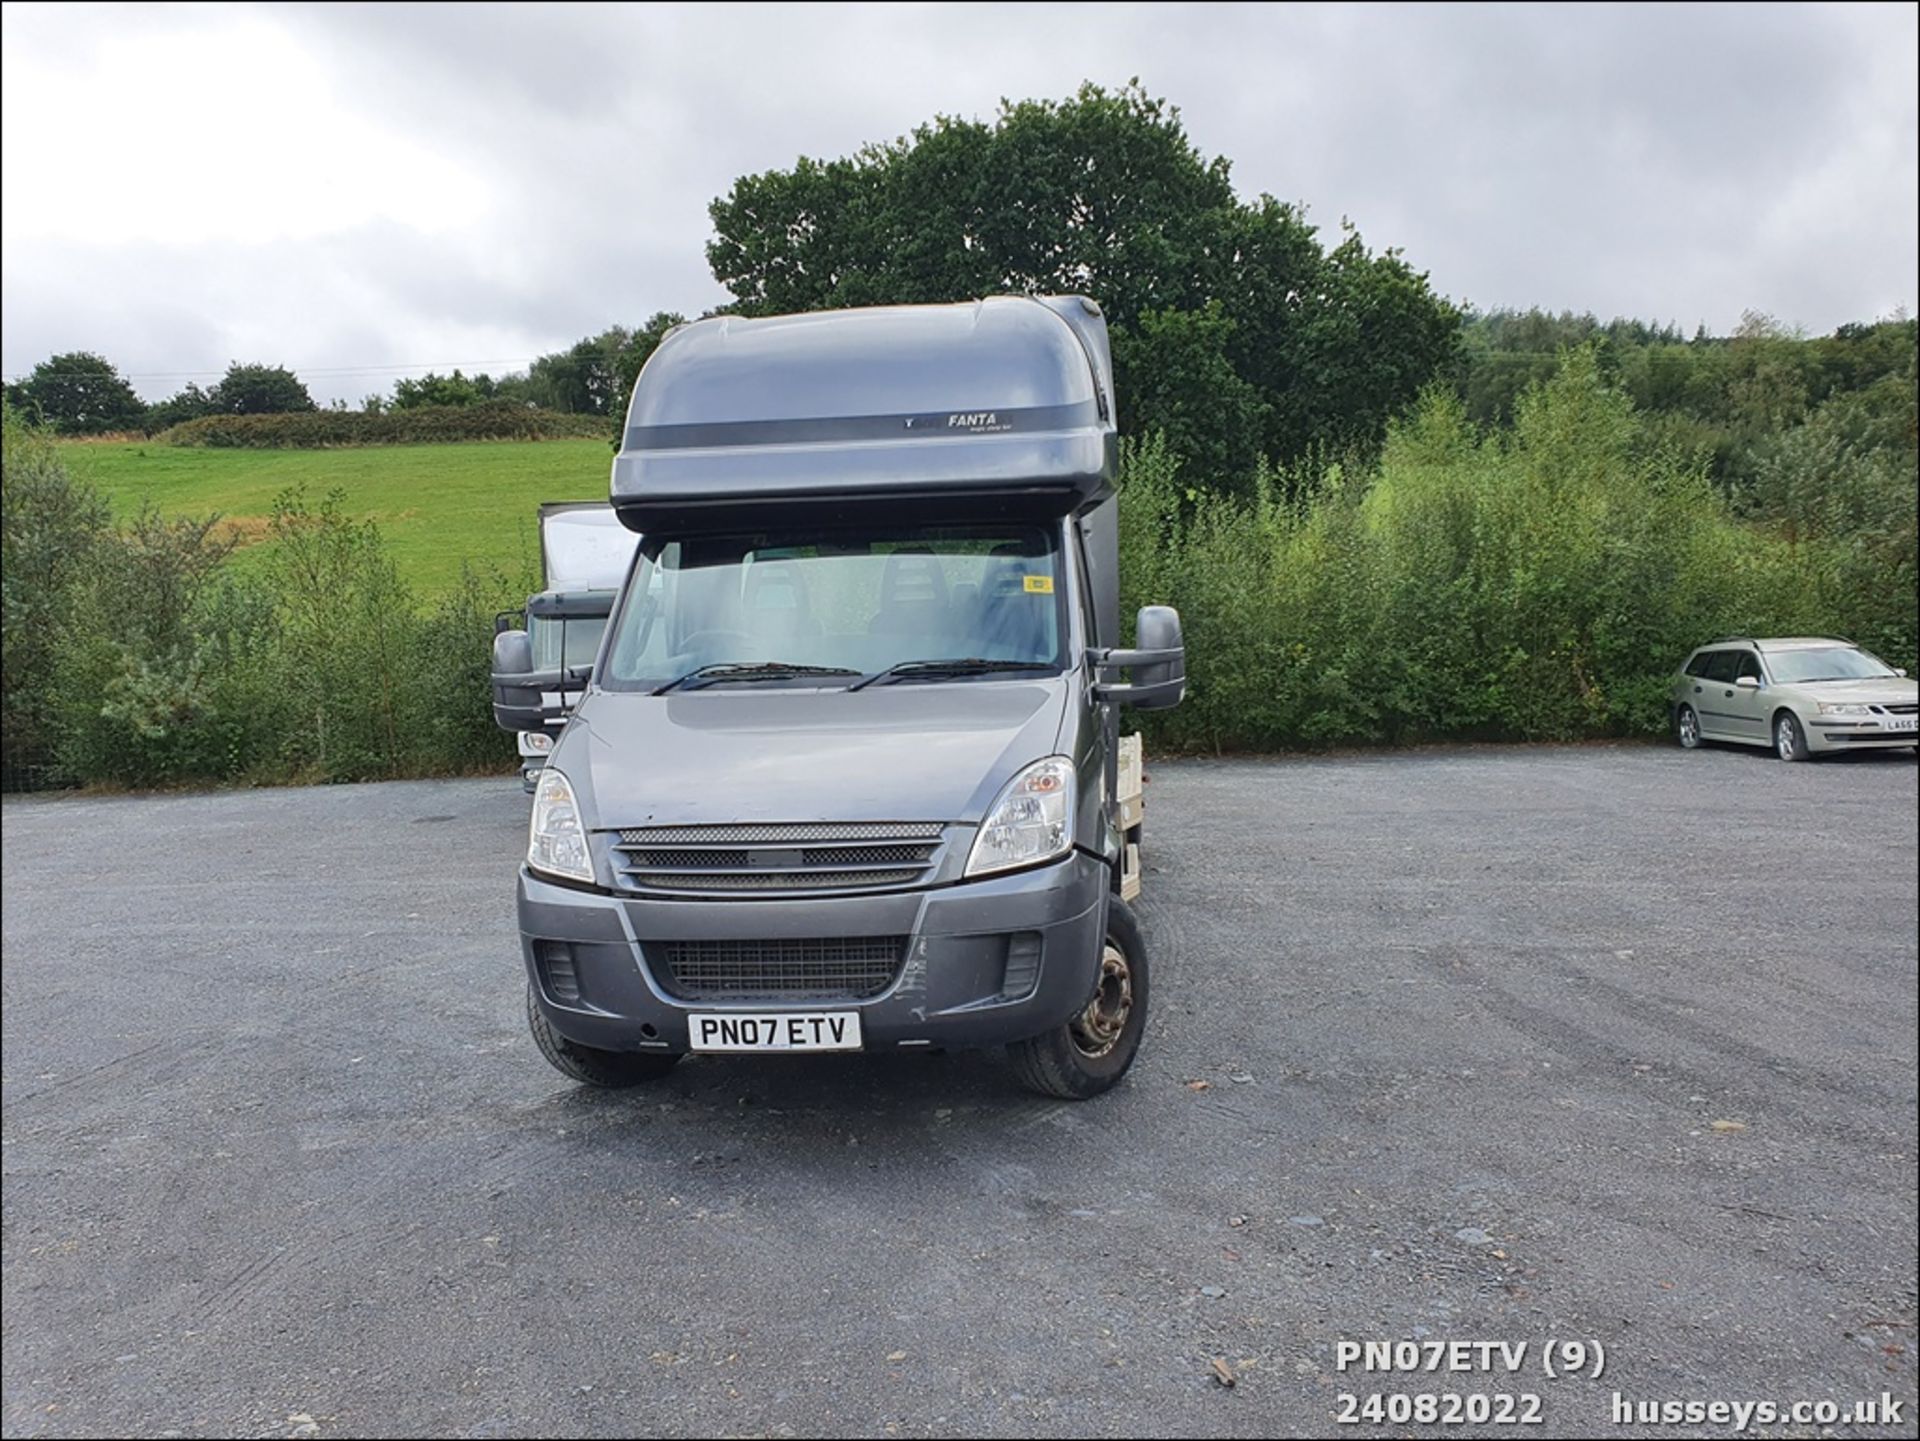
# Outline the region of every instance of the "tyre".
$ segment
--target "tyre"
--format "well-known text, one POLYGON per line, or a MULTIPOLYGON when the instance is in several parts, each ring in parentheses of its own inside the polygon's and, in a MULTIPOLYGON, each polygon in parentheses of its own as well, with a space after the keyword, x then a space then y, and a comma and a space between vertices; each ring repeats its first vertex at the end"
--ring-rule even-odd
POLYGON ((1791 711, 1783 710, 1776 713, 1773 722, 1775 752, 1782 761, 1803 761, 1809 758, 1810 752, 1803 730, 1796 716, 1791 711))
POLYGON ((1008 1047, 1013 1070, 1023 1085, 1040 1094, 1067 1100, 1089 1099, 1113 1087, 1129 1069, 1138 1050, 1145 1025, 1149 995, 1149 973, 1146 952, 1138 925, 1127 905, 1116 896, 1110 900, 1098 988, 1085 1010, 1061 1027, 1008 1047))
POLYGON ((1691 705, 1683 704, 1678 707, 1675 722, 1675 733, 1678 744, 1684 749, 1696 749, 1702 744, 1702 740, 1697 713, 1691 705))
POLYGON ((574 1081, 597 1087, 613 1089, 635 1086, 665 1076, 681 1059, 675 1054, 613 1052, 580 1045, 565 1038, 555 1031, 538 1005, 533 986, 529 984, 527 996, 528 1021, 533 1038, 541 1053, 554 1068, 574 1081))

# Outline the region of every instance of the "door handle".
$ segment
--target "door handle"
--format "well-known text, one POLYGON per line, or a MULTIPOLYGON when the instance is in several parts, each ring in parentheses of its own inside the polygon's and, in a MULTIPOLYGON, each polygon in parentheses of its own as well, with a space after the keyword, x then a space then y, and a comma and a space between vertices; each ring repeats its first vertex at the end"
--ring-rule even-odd
POLYGON ((1696 694, 1702 694, 1702 687, 1697 684, 1693 688, 1693 692, 1696 694))
POLYGON ((1735 694, 1735 689, 1728 689, 1724 692, 1724 696, 1731 699, 1735 694))

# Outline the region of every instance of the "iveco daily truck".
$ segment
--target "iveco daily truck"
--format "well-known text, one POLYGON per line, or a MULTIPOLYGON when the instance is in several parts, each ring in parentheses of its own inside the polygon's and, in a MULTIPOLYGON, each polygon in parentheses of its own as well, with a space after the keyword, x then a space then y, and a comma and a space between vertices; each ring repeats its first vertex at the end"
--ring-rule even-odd
MULTIPOLYGON (((661 1075, 687 1052, 790 1053, 1005 1046, 1025 1083, 1055 1097, 1090 1098, 1122 1077, 1139 1047, 1150 995, 1148 959, 1127 902, 1139 888, 1140 761, 1137 737, 1120 737, 1118 710, 1178 704, 1186 679, 1178 615, 1152 605, 1120 636, 1113 383, 1106 324, 1094 301, 1070 295, 694 322, 670 333, 635 386, 609 496, 623 523, 643 536, 583 688, 539 776, 517 898, 530 1025, 546 1059, 576 1081, 618 1087, 661 1075)), ((516 732, 546 723, 553 680, 523 631, 495 637, 495 719, 516 732)))

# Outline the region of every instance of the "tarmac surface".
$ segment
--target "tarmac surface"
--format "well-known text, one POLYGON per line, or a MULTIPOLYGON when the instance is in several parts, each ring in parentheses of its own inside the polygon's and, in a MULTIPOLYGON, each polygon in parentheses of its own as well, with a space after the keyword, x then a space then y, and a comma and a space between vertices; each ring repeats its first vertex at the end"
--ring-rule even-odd
MULTIPOLYGON (((1903 1402, 1900 1425, 1829 1424, 1824 1435, 1914 1435, 1916 1407, 1916 771, 1908 753, 1785 766, 1763 752, 1626 747, 1468 749, 1262 761, 1150 761, 1145 900, 1155 1009, 1139 1064, 1115 1093, 1075 1106, 1023 1094, 994 1055, 693 1059, 651 1089, 589 1094, 547 1068, 527 1035, 511 898, 528 805, 515 778, 156 797, 9 799, 4 808, 4 1429, 6 1436, 676 1434, 907 1435, 1621 1434, 1612 1401, 1903 1402), (1518 1371, 1384 1373, 1340 1368, 1341 1342, 1527 1342, 1518 1371), (1537 1395, 1541 1426, 1393 1424, 1393 1394, 1537 1395), (1604 1374, 1573 1376, 1573 1341, 1604 1351, 1604 1374)), ((1634 1433, 1727 1434, 1729 1426, 1686 1424, 1634 1433)), ((1752 1435, 1817 1434, 1815 1425, 1752 1425, 1752 1435)))

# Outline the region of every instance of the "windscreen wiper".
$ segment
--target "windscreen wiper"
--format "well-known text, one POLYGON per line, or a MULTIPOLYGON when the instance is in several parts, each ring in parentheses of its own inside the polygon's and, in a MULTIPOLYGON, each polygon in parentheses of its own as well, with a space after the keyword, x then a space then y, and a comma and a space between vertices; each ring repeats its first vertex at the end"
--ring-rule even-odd
POLYGON ((891 683, 905 679, 953 675, 983 674, 1001 671, 1056 671, 1058 667, 1054 663, 967 657, 962 658, 915 660, 903 661, 858 681, 847 687, 847 691, 856 691, 866 686, 878 683, 891 683))
POLYGON ((693 689, 720 681, 749 682, 807 676, 831 676, 860 675, 858 671, 846 668, 797 664, 778 661, 718 662, 698 667, 654 689, 651 693, 658 696, 678 689, 693 689))

